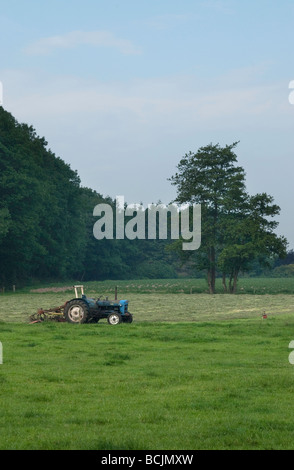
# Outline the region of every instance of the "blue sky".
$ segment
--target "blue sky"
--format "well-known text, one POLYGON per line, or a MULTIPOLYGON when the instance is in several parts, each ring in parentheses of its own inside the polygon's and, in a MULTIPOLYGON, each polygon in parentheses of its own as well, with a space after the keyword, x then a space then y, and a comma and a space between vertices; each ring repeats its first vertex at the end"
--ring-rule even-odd
POLYGON ((176 172, 176 166, 183 155, 210 143, 230 144, 240 140, 237 150, 238 160, 246 172, 249 193, 268 192, 282 208, 278 232, 286 236, 294 249, 294 228, 292 202, 294 198, 293 179, 294 108, 289 102, 289 84, 294 78, 293 42, 294 34, 294 0, 250 0, 243 2, 235 0, 150 0, 146 1, 120 0, 38 0, 0 0, 0 80, 3 84, 3 105, 20 121, 33 125, 40 136, 45 136, 50 149, 78 171, 83 185, 94 189, 106 196, 124 195, 128 203, 170 202, 176 195, 175 188, 166 180, 176 172))

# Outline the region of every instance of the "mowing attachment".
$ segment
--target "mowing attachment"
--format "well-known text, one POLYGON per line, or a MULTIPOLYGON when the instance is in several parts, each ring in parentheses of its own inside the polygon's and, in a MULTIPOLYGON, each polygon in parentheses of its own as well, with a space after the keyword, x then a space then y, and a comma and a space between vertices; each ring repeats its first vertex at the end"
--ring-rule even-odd
POLYGON ((64 316, 64 309, 67 302, 65 304, 59 307, 54 308, 46 309, 45 310, 41 308, 37 311, 37 313, 31 315, 30 318, 30 323, 34 323, 46 321, 50 321, 65 322, 66 320, 64 316))

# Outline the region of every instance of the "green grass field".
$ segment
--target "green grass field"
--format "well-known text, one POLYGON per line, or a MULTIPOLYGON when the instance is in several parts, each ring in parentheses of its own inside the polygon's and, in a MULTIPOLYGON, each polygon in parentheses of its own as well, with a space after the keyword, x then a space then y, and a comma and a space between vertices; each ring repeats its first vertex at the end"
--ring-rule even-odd
MULTIPOLYGON (((294 367, 289 361, 289 342, 294 339, 294 295, 276 289, 275 294, 216 295, 157 292, 135 293, 136 282, 131 283, 133 291, 124 292, 120 282, 119 295, 129 298, 134 320, 133 324, 108 325, 105 320, 95 324, 74 325, 48 322, 32 324, 28 323, 28 314, 33 313, 40 307, 60 305, 73 296, 71 292, 30 293, 29 289, 0 296, 0 340, 3 346, 3 362, 0 366, 0 449, 162 450, 235 449, 294 449, 293 401, 294 367), (266 320, 261 317, 264 310, 269 315, 266 320)), ((108 283, 104 293, 111 295, 114 284, 108 283)), ((88 285, 86 291, 94 295, 95 285, 88 285)))
MULTIPOLYGON (((194 279, 181 278, 177 279, 147 279, 131 281, 126 280, 122 281, 109 281, 87 282, 85 284, 87 292, 92 292, 103 295, 110 292, 113 293, 116 285, 118 287, 118 291, 122 293, 177 293, 197 294, 202 293, 208 293, 208 288, 205 279, 194 279)), ((261 295, 268 294, 294 294, 294 282, 293 278, 244 278, 240 277, 238 284, 238 294, 257 294, 261 295)), ((46 285, 44 290, 57 286, 60 289, 65 289, 67 286, 69 291, 72 291, 72 284, 82 284, 78 281, 73 281, 70 283, 54 283, 46 285)), ((216 293, 223 293, 223 289, 221 279, 216 279, 216 293)), ((44 286, 33 286, 24 290, 25 292, 32 291, 44 286)))

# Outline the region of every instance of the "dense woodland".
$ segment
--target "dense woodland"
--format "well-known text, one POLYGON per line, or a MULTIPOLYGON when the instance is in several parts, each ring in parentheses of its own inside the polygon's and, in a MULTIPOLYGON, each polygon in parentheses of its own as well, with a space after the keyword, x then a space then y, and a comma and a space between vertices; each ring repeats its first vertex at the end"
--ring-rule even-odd
MULTIPOLYGON (((164 240, 96 240, 93 235, 93 227, 97 218, 93 217, 93 209, 97 204, 106 203, 115 208, 115 201, 81 185, 79 174, 50 150, 45 139, 38 136, 33 127, 19 122, 0 106, 0 279, 1 285, 24 284, 31 281, 74 279, 82 281, 112 279, 159 278, 171 278, 184 275, 199 277, 205 275, 205 266, 201 266, 190 259, 181 259, 177 250, 171 249, 172 244, 170 239, 164 240)), ((264 271, 255 258, 247 272, 260 274, 264 271)), ((280 268, 284 262, 277 256, 269 261, 268 266, 280 268)), ((288 256, 289 266, 293 261, 293 251, 288 256)))
POLYGON ((105 197, 90 188, 82 187, 78 173, 50 150, 44 138, 40 138, 32 126, 18 123, 12 115, 0 107, 0 273, 0 280, 4 286, 15 283, 24 283, 30 280, 68 279, 91 280, 111 279, 176 277, 179 264, 176 255, 165 250, 166 240, 96 240, 93 235, 93 227, 96 220, 93 216, 93 209, 97 204, 106 203, 115 207, 115 201, 105 197))

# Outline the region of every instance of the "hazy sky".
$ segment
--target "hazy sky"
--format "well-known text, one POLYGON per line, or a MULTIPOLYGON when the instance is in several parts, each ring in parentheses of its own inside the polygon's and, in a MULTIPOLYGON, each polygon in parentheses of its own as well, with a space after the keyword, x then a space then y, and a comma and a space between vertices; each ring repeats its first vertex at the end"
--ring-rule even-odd
POLYGON ((82 184, 112 197, 123 195, 128 203, 170 202, 176 195, 176 189, 166 179, 175 173, 177 164, 184 154, 211 143, 229 144, 240 140, 237 151, 239 164, 246 170, 247 189, 250 193, 265 192, 271 194, 282 209, 278 233, 285 235, 294 249, 294 213, 292 206, 294 198, 293 163, 294 123, 294 106, 289 103, 289 84, 294 78, 294 0, 176 0, 0 0, 0 80, 3 84, 3 106, 20 121, 33 125, 39 135, 46 138, 49 148, 78 171, 82 184))

